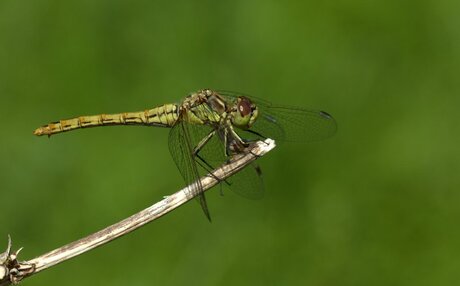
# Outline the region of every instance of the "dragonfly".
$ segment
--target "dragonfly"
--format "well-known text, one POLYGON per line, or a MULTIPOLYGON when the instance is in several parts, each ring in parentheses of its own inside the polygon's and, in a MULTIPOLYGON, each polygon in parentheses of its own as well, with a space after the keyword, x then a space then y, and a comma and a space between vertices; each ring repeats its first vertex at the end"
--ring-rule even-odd
MULTIPOLYGON (((165 104, 154 108, 136 112, 82 116, 50 123, 36 129, 33 133, 38 136, 49 136, 78 129, 102 126, 119 125, 137 125, 163 127, 170 128, 168 143, 171 155, 187 186, 194 186, 188 195, 192 197, 196 197, 207 219, 211 220, 204 192, 199 179, 201 174, 211 175, 215 165, 227 162, 235 155, 248 152, 249 146, 256 141, 270 138, 283 142, 305 142, 325 139, 333 135, 337 128, 336 121, 328 112, 276 105, 264 100, 239 93, 204 89, 190 94, 177 104, 165 104)), ((256 163, 252 163, 230 178, 221 181, 221 185, 226 184, 235 192, 245 197, 257 199, 263 196, 263 181, 260 167, 256 163)))

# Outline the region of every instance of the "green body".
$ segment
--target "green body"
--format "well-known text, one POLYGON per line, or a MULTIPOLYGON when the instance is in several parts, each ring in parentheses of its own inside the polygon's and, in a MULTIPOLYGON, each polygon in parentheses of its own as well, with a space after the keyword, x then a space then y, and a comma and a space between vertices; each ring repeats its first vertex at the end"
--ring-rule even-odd
POLYGON ((165 127, 172 127, 176 124, 178 120, 184 120, 189 123, 194 124, 204 124, 213 125, 220 124, 227 114, 227 105, 224 100, 216 94, 206 90, 192 94, 185 98, 181 104, 167 104, 143 111, 112 114, 103 114, 88 116, 82 116, 48 124, 35 130, 34 134, 39 136, 44 135, 50 136, 54 134, 70 131, 77 129, 113 125, 139 125, 165 127))
MULTIPOLYGON (((277 107, 261 100, 256 104, 248 97, 224 92, 220 93, 208 89, 204 89, 188 96, 179 104, 166 104, 155 108, 137 112, 130 112, 115 114, 104 114, 89 116, 82 116, 49 124, 36 129, 34 133, 39 136, 56 134, 82 128, 113 125, 137 125, 166 127, 171 128, 169 139, 170 152, 187 185, 195 185, 195 192, 188 194, 193 197, 198 197, 202 208, 208 219, 210 219, 205 198, 199 181, 200 169, 211 175, 215 166, 229 160, 233 155, 245 152, 250 143, 256 140, 269 137, 278 140, 295 141, 302 137, 308 140, 316 140, 330 137, 335 131, 336 127, 334 119, 327 113, 320 111, 313 111, 296 108, 277 107), (240 132, 245 134, 241 137, 240 132)), ((252 169, 245 178, 231 181, 227 179, 225 183, 244 196, 255 198, 260 197, 259 190, 263 190, 260 174, 260 168, 254 164, 252 169), (258 179, 250 179, 257 175, 258 179), (255 182, 252 186, 251 181, 255 182)))

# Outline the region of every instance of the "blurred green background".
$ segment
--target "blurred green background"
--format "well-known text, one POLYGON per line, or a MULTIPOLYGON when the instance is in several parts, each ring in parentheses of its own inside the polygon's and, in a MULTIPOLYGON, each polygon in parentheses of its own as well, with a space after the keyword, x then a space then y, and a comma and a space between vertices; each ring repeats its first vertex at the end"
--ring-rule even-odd
POLYGON ((22 258, 31 258, 100 229, 146 207, 182 187, 183 182, 169 154, 167 143, 168 130, 143 127, 117 127, 82 130, 48 138, 35 138, 31 131, 48 122, 78 115, 141 110, 164 103, 177 102, 191 91, 206 88, 240 91, 281 104, 326 110, 336 118, 340 129, 334 138, 319 143, 283 145, 261 159, 267 189, 264 200, 250 201, 229 192, 222 198, 216 188, 208 193, 208 203, 214 222, 208 223, 196 203, 189 203, 159 220, 123 238, 26 280, 23 285, 456 285, 460 279, 460 184, 459 175, 460 33, 459 2, 446 0, 396 1, 146 1, 49 1, 1 0, 0 5, 0 171, 0 244, 6 246, 6 234, 11 234, 16 247, 25 246, 22 258))

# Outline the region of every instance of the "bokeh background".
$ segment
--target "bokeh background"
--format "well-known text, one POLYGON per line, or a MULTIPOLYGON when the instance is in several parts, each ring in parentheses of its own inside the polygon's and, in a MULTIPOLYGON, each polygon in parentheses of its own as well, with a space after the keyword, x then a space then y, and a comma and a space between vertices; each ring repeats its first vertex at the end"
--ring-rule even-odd
POLYGON ((107 226, 146 207, 182 187, 183 182, 169 154, 167 143, 168 130, 143 127, 114 127, 82 130, 48 138, 34 138, 32 130, 48 122, 78 115, 141 110, 165 103, 178 101, 188 93, 205 87, 244 92, 280 104, 327 110, 336 118, 340 129, 333 139, 309 144, 285 144, 261 159, 266 187, 264 200, 250 201, 230 192, 221 197, 217 188, 207 194, 213 222, 209 224, 196 203, 190 203, 134 233, 26 280, 23 285, 456 285, 460 279, 460 165, 459 146, 460 2, 447 0, 389 1, 128 1, 85 0, 53 1, 1 0, 0 5, 0 244, 6 246, 6 235, 11 233, 16 247, 25 246, 22 258, 31 258, 107 226))

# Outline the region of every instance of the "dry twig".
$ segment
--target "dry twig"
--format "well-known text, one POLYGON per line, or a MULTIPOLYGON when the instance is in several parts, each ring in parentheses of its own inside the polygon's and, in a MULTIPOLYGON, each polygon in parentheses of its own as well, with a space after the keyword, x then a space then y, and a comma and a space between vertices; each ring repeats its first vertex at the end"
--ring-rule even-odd
MULTIPOLYGON (((0 254, 0 286, 8 285, 17 283, 23 279, 57 264, 93 249, 107 243, 132 231, 164 215, 194 198, 186 194, 194 193, 194 184, 181 190, 146 209, 104 229, 88 236, 47 253, 28 261, 18 261, 17 256, 21 249, 11 253, 11 241, 9 238, 8 249, 2 254, 0 254)), ((231 161, 215 170, 212 175, 205 176, 200 179, 204 192, 237 172, 258 158, 264 155, 275 147, 275 141, 268 139, 254 143, 250 148, 248 153, 235 156, 231 161)))

